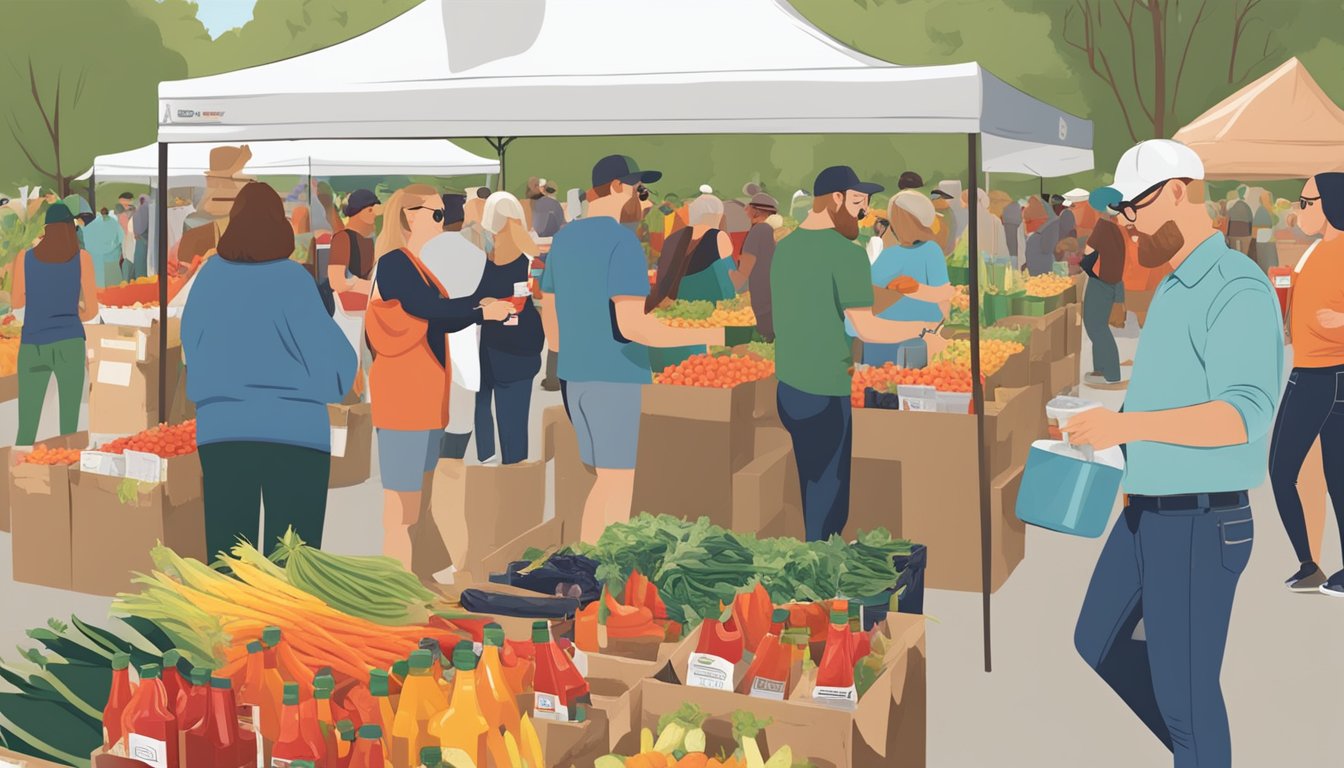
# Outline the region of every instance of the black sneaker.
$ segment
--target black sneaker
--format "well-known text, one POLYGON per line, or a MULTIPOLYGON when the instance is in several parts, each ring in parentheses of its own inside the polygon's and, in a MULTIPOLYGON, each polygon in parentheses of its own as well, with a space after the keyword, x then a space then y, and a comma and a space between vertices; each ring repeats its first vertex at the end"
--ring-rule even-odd
POLYGON ((1314 562, 1303 564, 1297 573, 1288 579, 1285 583, 1292 592, 1314 592, 1326 582, 1325 575, 1314 562))
POLYGON ((1344 569, 1333 575, 1324 583, 1318 588, 1321 593, 1331 597, 1344 598, 1344 569))

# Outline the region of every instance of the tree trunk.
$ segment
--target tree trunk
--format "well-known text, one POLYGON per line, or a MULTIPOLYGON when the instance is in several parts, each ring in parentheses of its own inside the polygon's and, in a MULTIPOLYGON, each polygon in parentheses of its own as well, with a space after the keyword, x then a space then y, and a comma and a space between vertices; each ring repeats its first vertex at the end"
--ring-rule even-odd
POLYGON ((1165 125, 1167 117, 1167 97, 1166 93, 1167 79, 1165 26, 1164 20, 1168 7, 1159 0, 1151 0, 1149 5, 1154 44, 1154 92, 1153 137, 1164 138, 1168 135, 1165 125))

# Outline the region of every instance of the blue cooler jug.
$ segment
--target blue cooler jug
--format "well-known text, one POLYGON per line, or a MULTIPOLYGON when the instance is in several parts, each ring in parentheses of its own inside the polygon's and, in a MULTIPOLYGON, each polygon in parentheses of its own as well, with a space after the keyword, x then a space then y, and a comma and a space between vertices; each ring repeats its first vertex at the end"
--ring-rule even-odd
POLYGON ((1099 537, 1106 529, 1124 475, 1124 456, 1118 446, 1091 455, 1062 441, 1042 440, 1034 442, 1030 451, 1017 501, 1016 514, 1023 522, 1068 534, 1093 538, 1099 537))

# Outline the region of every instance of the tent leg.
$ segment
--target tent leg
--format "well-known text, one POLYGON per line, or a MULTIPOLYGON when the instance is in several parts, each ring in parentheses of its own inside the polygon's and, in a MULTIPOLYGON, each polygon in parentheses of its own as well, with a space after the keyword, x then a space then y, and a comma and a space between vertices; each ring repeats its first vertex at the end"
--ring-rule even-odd
POLYGON ((88 191, 90 207, 94 214, 98 213, 98 208, 96 194, 96 172, 91 171, 88 183, 88 191))
POLYGON ((497 139, 486 138, 487 142, 496 150, 500 166, 499 171, 496 191, 502 191, 506 189, 506 151, 508 147, 516 138, 511 138, 501 137, 497 139))
POLYGON ((158 142, 158 198, 155 202, 157 219, 156 225, 159 307, 159 364, 158 421, 165 424, 168 417, 168 398, 166 370, 168 354, 168 235, 167 212, 168 170, 168 143, 158 142))
POLYGON ((986 446, 985 401, 980 351, 979 266, 981 262, 978 244, 979 133, 967 134, 968 144, 968 216, 969 292, 973 299, 970 303, 970 344, 972 395, 977 425, 977 449, 976 461, 979 490, 979 503, 981 538, 982 595, 982 618, 984 653, 984 669, 988 674, 992 670, 991 614, 991 517, 989 465, 986 446))

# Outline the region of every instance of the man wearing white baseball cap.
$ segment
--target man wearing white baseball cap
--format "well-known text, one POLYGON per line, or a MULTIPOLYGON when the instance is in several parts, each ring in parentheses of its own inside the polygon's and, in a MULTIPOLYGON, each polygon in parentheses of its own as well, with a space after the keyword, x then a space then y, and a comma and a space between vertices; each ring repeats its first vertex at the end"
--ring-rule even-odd
POLYGON ((1069 441, 1099 450, 1120 444, 1126 448, 1125 508, 1105 544, 1082 606, 1074 640, 1080 654, 1174 754, 1176 768, 1232 765, 1229 727, 1219 679, 1235 589, 1250 556, 1254 528, 1246 491, 1264 481, 1268 439, 1285 370, 1282 322, 1274 292, 1257 265, 1229 248, 1204 209, 1203 162, 1190 148, 1172 140, 1142 141, 1122 156, 1115 173, 1117 223, 1140 235, 1140 262, 1152 268, 1169 262, 1175 270, 1158 286, 1140 342, 1123 412, 1097 408, 1074 417, 1069 424, 1069 441))

